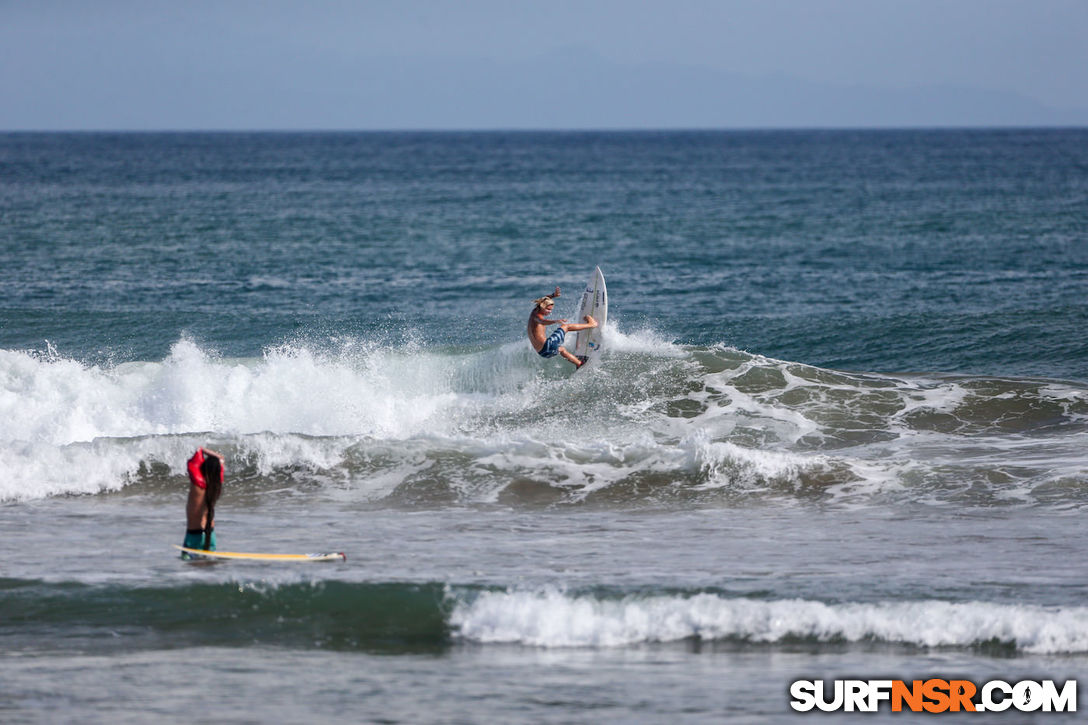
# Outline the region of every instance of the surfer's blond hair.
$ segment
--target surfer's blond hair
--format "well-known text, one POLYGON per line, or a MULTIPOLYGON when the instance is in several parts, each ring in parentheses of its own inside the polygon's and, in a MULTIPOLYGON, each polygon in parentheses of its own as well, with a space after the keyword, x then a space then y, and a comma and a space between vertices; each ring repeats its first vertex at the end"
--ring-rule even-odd
POLYGON ((536 307, 540 308, 549 303, 551 303, 547 306, 554 306, 554 301, 552 297, 548 296, 544 296, 533 301, 536 307))

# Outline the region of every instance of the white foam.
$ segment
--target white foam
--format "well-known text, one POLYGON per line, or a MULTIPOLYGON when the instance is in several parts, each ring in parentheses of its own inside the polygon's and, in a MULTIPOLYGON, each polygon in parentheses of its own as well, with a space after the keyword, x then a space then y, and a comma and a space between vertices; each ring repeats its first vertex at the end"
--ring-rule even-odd
POLYGON ((820 642, 877 640, 926 647, 966 647, 992 641, 1013 645, 1021 651, 1036 653, 1088 652, 1088 607, 1045 607, 977 602, 955 603, 936 601, 832 604, 803 600, 761 601, 704 593, 687 596, 631 596, 619 600, 570 595, 553 589, 535 592, 515 591, 481 593, 475 597, 455 598, 451 621, 459 638, 484 643, 512 643, 541 647, 614 647, 697 638, 705 640, 735 639, 754 642, 777 642, 791 638, 813 639, 820 642))
POLYGON ((0 459, 4 460, 5 478, 0 483, 0 500, 25 499, 69 493, 94 493, 122 488, 147 464, 160 463, 179 473, 194 447, 201 445, 231 446, 233 454, 251 461, 263 475, 280 466, 302 465, 321 470, 340 465, 346 449, 359 439, 370 437, 393 440, 455 432, 479 402, 480 394, 457 389, 478 365, 494 365, 487 355, 446 356, 355 345, 325 356, 302 346, 282 346, 252 360, 225 360, 209 354, 188 339, 177 341, 166 360, 101 367, 49 355, 0 350, 0 459))
MULTIPOLYGON (((223 359, 182 338, 164 360, 95 367, 58 356, 0 350, 0 453, 10 482, 0 483, 0 500, 119 489, 148 463, 164 463, 179 472, 190 445, 226 445, 265 475, 283 467, 304 466, 327 480, 346 482, 353 495, 387 496, 405 476, 417 476, 446 452, 469 463, 440 471, 443 481, 470 500, 495 501, 509 482, 528 476, 566 490, 569 501, 647 473, 672 478, 679 485, 736 492, 791 489, 808 480, 821 480, 838 502, 865 501, 881 491, 908 492, 919 480, 938 499, 974 487, 996 491, 988 497, 1031 501, 1035 490, 1052 482, 1084 479, 1084 432, 1026 437, 1007 434, 995 424, 974 437, 928 429, 913 420, 920 409, 953 416, 971 395, 969 387, 955 381, 838 373, 753 355, 719 345, 701 351, 671 343, 649 330, 626 333, 610 323, 606 359, 586 373, 572 374, 562 361, 541 361, 523 340, 480 350, 431 350, 411 341, 398 347, 345 338, 319 349, 300 343, 281 345, 252 360, 223 359), (358 481, 347 452, 359 443, 389 446, 379 469, 363 466, 379 486, 358 481)), ((1077 417, 1085 392, 1054 383, 1038 394, 1077 417)))
MULTIPOLYGON (((678 442, 660 441, 643 429, 624 436, 614 435, 612 440, 561 441, 524 437, 500 436, 485 443, 459 442, 455 448, 474 457, 472 467, 482 475, 500 472, 523 475, 528 471, 555 487, 569 489, 571 500, 578 500, 641 473, 653 472, 700 480, 693 490, 727 489, 738 492, 752 492, 783 485, 793 488, 800 484, 803 474, 825 470, 831 463, 824 455, 746 449, 727 442, 715 442, 703 431, 698 430, 678 442)), ((486 500, 493 500, 500 492, 496 488, 486 500)))
POLYGON ((620 330, 618 318, 613 317, 605 327, 603 333, 603 347, 610 355, 612 352, 645 354, 660 357, 677 358, 686 357, 690 354, 681 346, 669 341, 657 332, 649 328, 643 328, 626 333, 620 330))
POLYGON ((967 391, 957 383, 944 383, 934 386, 926 387, 915 385, 903 390, 903 406, 895 416, 896 419, 901 419, 917 411, 927 411, 941 413, 948 413, 955 410, 958 406, 962 405, 967 396, 967 391))
POLYGON ((385 350, 371 350, 352 356, 322 356, 305 348, 287 347, 271 350, 260 360, 234 361, 212 358, 189 340, 176 342, 167 359, 160 363, 128 363, 109 370, 64 359, 44 360, 25 353, 0 350, 0 440, 63 445, 106 437, 131 437, 213 431, 237 434, 265 432, 294 433, 317 436, 372 435, 394 438, 445 432, 457 416, 449 414, 465 402, 452 387, 449 369, 433 356, 400 354, 385 350))
POLYGON ((203 437, 181 437, 177 438, 103 439, 60 446, 22 441, 0 442, 0 460, 4 461, 5 475, 0 481, 0 501, 27 500, 65 494, 88 494, 120 490, 138 474, 142 464, 164 464, 179 474, 183 473, 185 462, 196 447, 207 443, 203 437))
POLYGON ((803 473, 822 471, 830 468, 830 458, 820 454, 805 454, 744 448, 728 442, 715 442, 703 431, 699 431, 681 440, 680 449, 685 453, 688 463, 688 468, 696 470, 707 480, 699 488, 710 489, 727 487, 735 489, 764 489, 770 484, 800 485, 803 473))

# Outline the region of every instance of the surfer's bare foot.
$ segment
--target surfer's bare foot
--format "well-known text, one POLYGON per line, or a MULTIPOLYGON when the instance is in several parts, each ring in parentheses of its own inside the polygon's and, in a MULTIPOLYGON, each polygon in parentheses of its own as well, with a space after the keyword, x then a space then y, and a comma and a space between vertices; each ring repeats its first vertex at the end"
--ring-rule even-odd
POLYGON ((579 359, 572 354, 564 348, 561 347, 559 350, 561 356, 576 367, 576 368, 580 366, 579 359))
POLYGON ((589 325, 590 328, 599 326, 597 322, 591 315, 586 315, 584 318, 589 325))

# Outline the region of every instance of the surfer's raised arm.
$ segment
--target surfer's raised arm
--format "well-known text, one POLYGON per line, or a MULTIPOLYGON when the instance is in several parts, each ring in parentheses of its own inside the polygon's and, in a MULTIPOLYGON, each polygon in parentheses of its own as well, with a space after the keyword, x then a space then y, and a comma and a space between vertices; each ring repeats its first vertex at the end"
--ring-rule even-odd
POLYGON ((560 291, 560 287, 556 286, 552 294, 534 300, 534 309, 533 316, 538 323, 547 325, 567 323, 567 319, 547 319, 544 315, 550 312, 554 305, 553 300, 561 296, 560 291))

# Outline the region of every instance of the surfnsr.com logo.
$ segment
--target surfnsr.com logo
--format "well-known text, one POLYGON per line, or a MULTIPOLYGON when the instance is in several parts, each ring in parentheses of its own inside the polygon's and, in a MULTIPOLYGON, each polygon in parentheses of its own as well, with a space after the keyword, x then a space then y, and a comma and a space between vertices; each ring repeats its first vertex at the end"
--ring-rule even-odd
POLYGON ((1077 680, 1067 680, 1060 688, 1053 680, 1009 682, 994 679, 979 686, 968 680, 932 679, 907 682, 902 680, 834 680, 832 684, 821 680, 797 680, 790 686, 791 706, 795 711, 806 712, 816 709, 822 711, 877 712, 883 703, 888 703, 892 712, 999 712, 1011 709, 1022 712, 1075 712, 1077 708, 1077 680))

